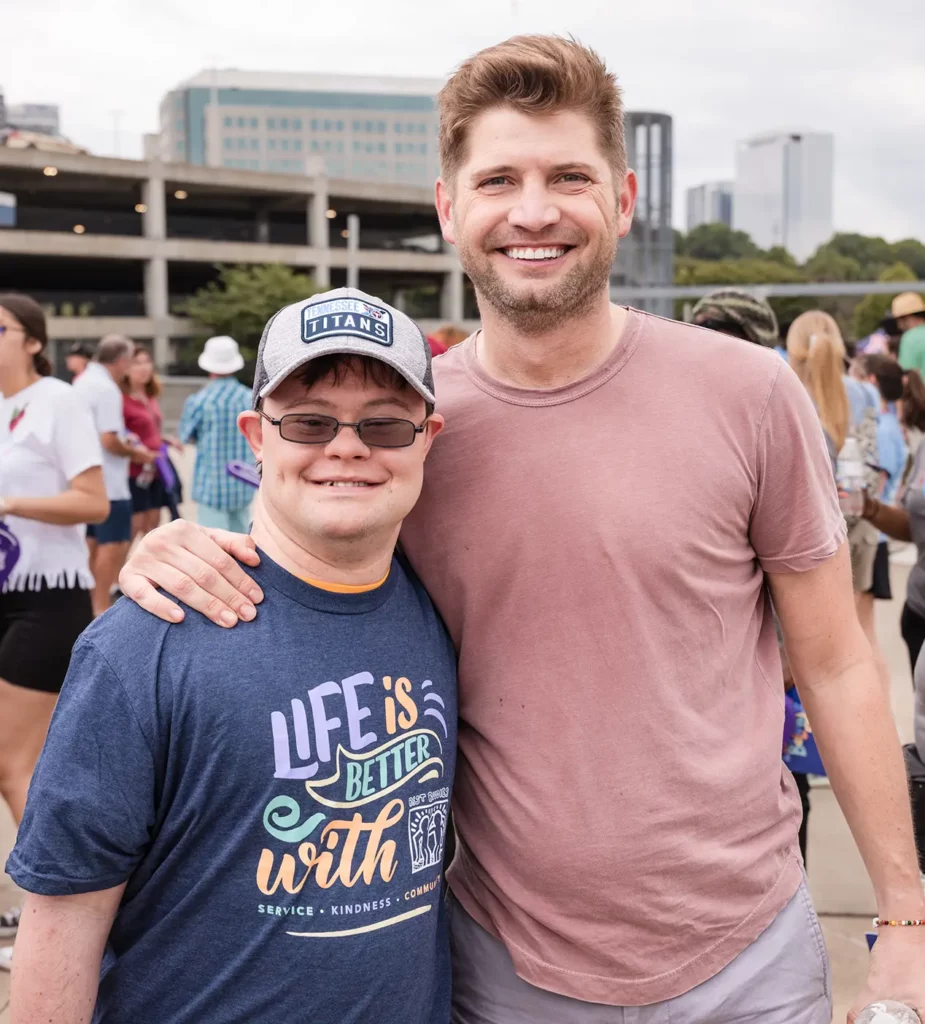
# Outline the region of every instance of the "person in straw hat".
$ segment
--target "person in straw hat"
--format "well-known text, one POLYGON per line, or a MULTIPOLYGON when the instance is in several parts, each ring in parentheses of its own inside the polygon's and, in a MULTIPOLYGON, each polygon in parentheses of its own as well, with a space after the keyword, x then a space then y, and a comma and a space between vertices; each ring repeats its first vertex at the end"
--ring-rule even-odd
POLYGON ((234 460, 254 462, 247 443, 237 427, 238 415, 251 407, 251 391, 234 377, 245 365, 236 341, 227 335, 209 338, 198 360, 199 367, 210 375, 209 384, 185 401, 179 431, 183 443, 195 442, 197 447, 192 496, 197 505, 197 520, 200 525, 246 534, 249 529, 249 509, 253 493, 251 486, 233 478, 226 471, 227 464, 234 460))
POLYGON ((925 377, 925 299, 917 293, 907 292, 896 297, 892 302, 890 315, 885 322, 895 324, 895 328, 890 333, 901 334, 899 353, 899 361, 904 370, 916 369, 925 377))

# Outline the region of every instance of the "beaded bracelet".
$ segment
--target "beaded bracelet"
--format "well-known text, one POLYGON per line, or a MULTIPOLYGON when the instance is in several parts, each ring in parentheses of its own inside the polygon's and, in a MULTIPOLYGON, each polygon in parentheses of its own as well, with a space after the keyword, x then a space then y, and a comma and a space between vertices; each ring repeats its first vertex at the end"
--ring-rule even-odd
POLYGON ((873 919, 873 927, 877 928, 882 927, 908 927, 925 926, 925 919, 899 920, 888 920, 877 917, 873 919))

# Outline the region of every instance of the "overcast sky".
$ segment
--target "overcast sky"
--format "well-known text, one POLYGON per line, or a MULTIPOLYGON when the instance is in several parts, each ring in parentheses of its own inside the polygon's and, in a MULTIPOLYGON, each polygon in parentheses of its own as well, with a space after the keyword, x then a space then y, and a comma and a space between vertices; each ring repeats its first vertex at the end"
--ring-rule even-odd
POLYGON ((469 53, 519 32, 571 33, 596 48, 619 77, 629 108, 670 112, 675 124, 675 224, 684 227, 684 189, 705 180, 732 177, 736 139, 777 128, 805 128, 834 132, 836 145, 835 228, 925 240, 925 2, 913 0, 783 0, 761 5, 745 0, 646 0, 632 4, 606 0, 263 0, 97 0, 89 6, 68 0, 12 0, 4 4, 0 84, 8 102, 51 102, 61 105, 63 132, 99 155, 116 152, 113 111, 120 111, 121 156, 140 156, 142 132, 157 130, 158 103, 167 90, 198 71, 211 66, 298 71, 444 76, 469 53))

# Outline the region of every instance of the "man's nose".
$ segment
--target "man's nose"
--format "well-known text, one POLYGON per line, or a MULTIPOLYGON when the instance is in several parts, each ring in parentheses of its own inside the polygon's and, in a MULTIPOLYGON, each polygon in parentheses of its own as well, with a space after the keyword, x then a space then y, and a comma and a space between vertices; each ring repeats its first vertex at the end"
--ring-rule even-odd
POLYGON ((362 442, 355 426, 341 424, 336 435, 325 447, 325 454, 331 457, 346 458, 360 458, 369 456, 370 448, 362 442))
POLYGON ((558 224, 560 217, 560 211, 554 196, 544 186, 536 184, 525 184, 515 204, 511 210, 508 219, 510 225, 534 233, 538 233, 551 226, 558 224))

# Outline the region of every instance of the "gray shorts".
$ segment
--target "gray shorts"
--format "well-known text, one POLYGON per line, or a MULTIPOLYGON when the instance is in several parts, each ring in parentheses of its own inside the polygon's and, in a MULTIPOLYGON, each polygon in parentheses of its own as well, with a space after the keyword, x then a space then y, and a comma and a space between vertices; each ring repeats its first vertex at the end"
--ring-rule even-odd
POLYGON ((451 894, 449 903, 453 966, 453 1024, 731 1024, 744 1021, 759 1021, 763 1024, 831 1024, 832 1010, 830 967, 821 930, 805 881, 795 896, 765 932, 717 976, 684 995, 651 1006, 624 1008, 580 1001, 537 988, 518 977, 505 947, 477 924, 451 894))

